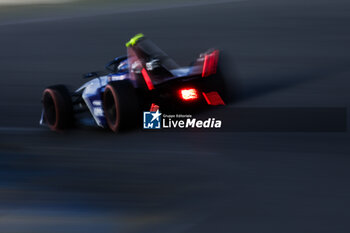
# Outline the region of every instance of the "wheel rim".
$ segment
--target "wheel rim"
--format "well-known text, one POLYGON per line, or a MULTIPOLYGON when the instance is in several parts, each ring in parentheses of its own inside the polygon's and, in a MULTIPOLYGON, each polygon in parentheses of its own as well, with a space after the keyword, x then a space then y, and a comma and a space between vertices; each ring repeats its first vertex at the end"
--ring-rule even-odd
POLYGON ((105 116, 110 128, 114 131, 117 129, 118 121, 118 117, 117 102, 115 94, 113 90, 109 87, 107 87, 104 98, 104 106, 105 116))

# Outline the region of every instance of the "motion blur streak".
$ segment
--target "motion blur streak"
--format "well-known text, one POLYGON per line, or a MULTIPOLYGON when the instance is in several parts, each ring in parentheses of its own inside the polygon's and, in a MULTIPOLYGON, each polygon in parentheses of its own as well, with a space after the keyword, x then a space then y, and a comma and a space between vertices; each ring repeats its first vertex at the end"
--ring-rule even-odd
POLYGON ((70 2, 75 0, 0 0, 0 6, 3 5, 22 5, 41 4, 50 4, 65 3, 70 2))
MULTIPOLYGON (((350 2, 346 0, 308 0, 250 0, 223 4, 197 5, 173 9, 169 6, 155 11, 132 11, 122 14, 115 14, 119 9, 113 8, 106 14, 91 12, 92 16, 78 17, 62 14, 58 20, 39 21, 29 24, 10 24, 0 27, 0 128, 0 166, 0 232, 12 233, 115 232, 177 232, 195 233, 232 232, 282 232, 286 233, 305 232, 349 232, 350 200, 349 132, 335 133, 243 133, 133 132, 117 135, 103 131, 87 129, 58 134, 43 129, 19 131, 11 130, 37 128, 41 107, 40 98, 44 88, 53 83, 68 83, 75 87, 82 83, 81 74, 102 68, 105 62, 125 53, 125 41, 140 31, 151 38, 172 57, 181 64, 190 64, 195 57, 205 49, 214 47, 227 54, 229 59, 227 87, 238 89, 237 101, 225 107, 350 107, 350 29, 350 2)), ((260 115, 247 119, 253 126, 260 115)))
MULTIPOLYGON (((67 14, 56 16, 44 17, 38 18, 36 17, 28 19, 17 19, 13 21, 9 21, 0 23, 0 26, 4 26, 8 25, 19 24, 36 23, 52 21, 63 20, 67 20, 76 18, 89 17, 95 17, 107 15, 126 14, 131 14, 140 12, 153 11, 158 11, 171 9, 182 8, 190 8, 197 7, 214 5, 218 5, 237 2, 245 1, 247 0, 220 0, 216 1, 196 0, 193 2, 182 2, 182 0, 177 0, 180 2, 173 1, 173 3, 166 2, 154 4, 158 0, 153 0, 150 4, 142 5, 148 2, 139 0, 143 3, 141 6, 137 6, 131 4, 132 8, 127 4, 120 7, 118 6, 119 1, 117 1, 117 5, 113 5, 105 7, 102 3, 102 7, 96 6, 96 4, 91 5, 87 4, 83 4, 83 0, 77 0, 77 3, 80 3, 79 6, 83 6, 84 12, 78 9, 74 9, 73 14, 67 14)), ((49 12, 54 14, 56 12, 49 12)), ((86 1, 89 3, 89 0, 86 1)))

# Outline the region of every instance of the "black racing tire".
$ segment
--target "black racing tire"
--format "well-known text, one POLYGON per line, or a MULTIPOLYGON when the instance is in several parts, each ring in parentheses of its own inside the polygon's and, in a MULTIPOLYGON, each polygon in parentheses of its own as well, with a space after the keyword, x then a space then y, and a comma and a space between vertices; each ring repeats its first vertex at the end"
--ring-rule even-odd
POLYGON ((73 123, 73 106, 71 96, 66 86, 62 85, 51 86, 46 88, 43 92, 42 99, 43 108, 44 112, 44 118, 45 122, 51 130, 55 131, 59 131, 68 129, 68 128, 72 127, 73 123))
POLYGON ((129 80, 123 80, 119 81, 112 82, 107 85, 103 94, 103 106, 104 112, 108 127, 114 132, 116 132, 129 129, 138 124, 138 117, 140 108, 139 105, 139 101, 135 89, 132 84, 129 80))

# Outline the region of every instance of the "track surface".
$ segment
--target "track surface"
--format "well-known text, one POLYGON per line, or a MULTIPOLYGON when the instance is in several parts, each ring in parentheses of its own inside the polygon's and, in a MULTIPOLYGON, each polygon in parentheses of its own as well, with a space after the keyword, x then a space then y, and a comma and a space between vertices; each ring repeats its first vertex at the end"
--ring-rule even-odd
POLYGON ((66 83, 77 86, 83 82, 80 78, 81 73, 100 69, 109 59, 125 53, 124 42, 135 33, 144 32, 180 63, 187 64, 202 51, 213 46, 220 47, 234 59, 231 71, 240 87, 240 97, 233 107, 349 107, 350 103, 350 3, 346 1, 260 1, 250 0, 220 4, 141 11, 134 13, 121 13, 0 26, 0 175, 0 232, 224 232, 349 232, 350 202, 350 160, 349 133, 159 133, 133 132, 118 136, 101 130, 78 130, 65 134, 56 134, 38 128, 41 92, 45 86, 57 83, 66 83))

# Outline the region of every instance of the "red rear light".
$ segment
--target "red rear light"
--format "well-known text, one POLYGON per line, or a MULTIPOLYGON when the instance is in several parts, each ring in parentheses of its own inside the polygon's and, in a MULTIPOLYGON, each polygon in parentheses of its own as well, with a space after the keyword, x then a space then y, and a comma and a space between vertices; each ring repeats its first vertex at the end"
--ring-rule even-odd
POLYGON ((153 84, 150 77, 147 72, 145 68, 144 67, 141 71, 146 84, 149 90, 153 90, 154 88, 153 84))
POLYGON ((209 93, 202 92, 203 95, 205 99, 209 106, 210 105, 225 105, 225 103, 222 99, 218 92, 213 91, 211 92, 207 92, 209 93))
POLYGON ((198 95, 199 97, 197 90, 193 88, 185 88, 180 90, 180 96, 183 100, 188 101, 198 99, 198 95))
POLYGON ((211 53, 206 55, 205 56, 203 65, 202 76, 202 77, 206 77, 216 73, 217 69, 218 59, 219 55, 219 51, 217 50, 216 50, 211 53))

